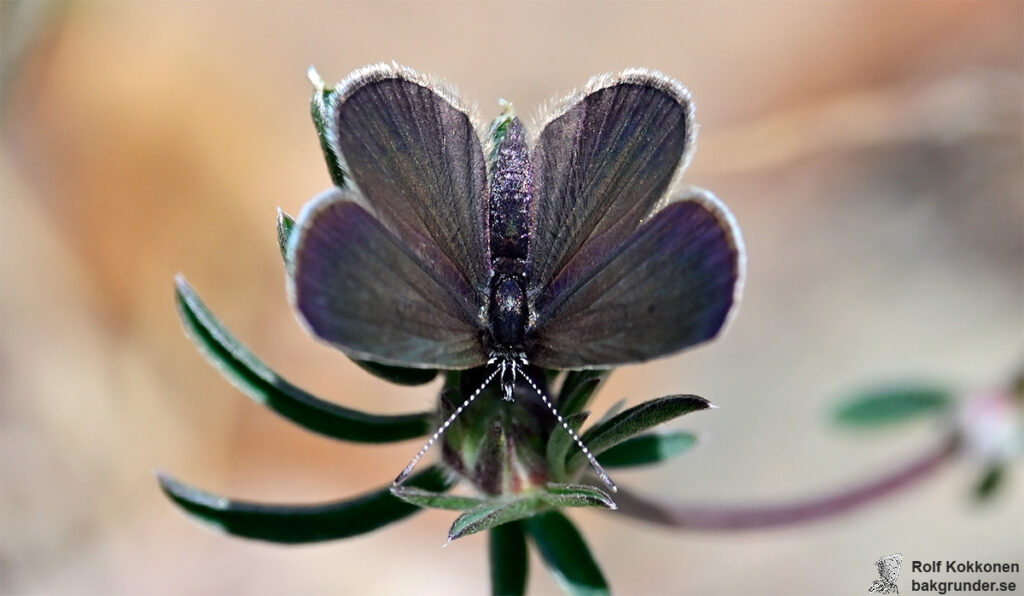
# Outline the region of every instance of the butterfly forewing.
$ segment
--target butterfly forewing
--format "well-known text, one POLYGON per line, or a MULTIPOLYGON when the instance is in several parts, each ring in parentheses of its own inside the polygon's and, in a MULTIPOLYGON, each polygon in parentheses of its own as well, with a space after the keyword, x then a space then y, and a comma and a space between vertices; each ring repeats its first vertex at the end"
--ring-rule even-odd
POLYGON ((476 306, 462 274, 433 246, 415 254, 403 238, 397 237, 361 206, 355 191, 335 189, 317 198, 302 211, 288 249, 289 261, 294 264, 290 280, 290 295, 301 316, 315 334, 356 358, 400 365, 457 369, 484 364, 480 334, 476 325, 476 306))
POLYGON ((600 77, 593 79, 582 96, 568 101, 542 129, 532 156, 534 193, 530 264, 530 289, 537 310, 543 310, 547 301, 560 298, 546 286, 558 276, 583 284, 604 255, 624 243, 665 194, 691 145, 693 133, 692 108, 687 91, 674 81, 657 73, 635 70, 616 77, 600 77))
POLYGON ((483 307, 490 274, 487 234, 486 170, 481 145, 470 118, 452 91, 409 69, 396 66, 378 65, 358 71, 340 84, 329 106, 330 140, 360 191, 367 207, 384 225, 422 257, 427 267, 440 255, 462 274, 478 306, 483 307))
POLYGON ((666 355, 714 337, 721 329, 738 296, 743 270, 743 254, 739 233, 729 213, 709 192, 693 190, 659 211, 609 255, 590 255, 585 246, 580 257, 591 264, 590 274, 581 279, 556 279, 551 286, 554 298, 540 314, 532 362, 546 368, 594 368, 642 361, 666 355))

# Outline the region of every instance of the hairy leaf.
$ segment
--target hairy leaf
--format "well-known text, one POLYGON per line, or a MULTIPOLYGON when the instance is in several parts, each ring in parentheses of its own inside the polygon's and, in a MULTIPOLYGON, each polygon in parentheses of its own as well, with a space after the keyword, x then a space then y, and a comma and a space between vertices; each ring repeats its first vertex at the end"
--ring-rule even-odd
MULTIPOLYGON (((664 397, 642 403, 596 425, 585 433, 582 439, 592 452, 597 455, 633 436, 659 424, 690 412, 705 409, 711 406, 710 402, 700 397, 692 395, 677 395, 664 397)), ((570 455, 567 468, 571 471, 586 463, 585 456, 581 452, 570 455)))
POLYGON ((449 532, 449 541, 518 520, 528 518, 548 510, 566 507, 603 507, 617 510, 617 506, 606 493, 594 487, 578 485, 550 484, 544 489, 524 494, 512 500, 499 499, 485 503, 465 513, 455 520, 449 532))
POLYGON ((587 485, 575 484, 563 484, 549 483, 540 498, 547 504, 555 508, 568 507, 603 507, 614 510, 618 508, 610 496, 599 488, 587 485))
POLYGON ((459 516, 449 530, 448 541, 453 541, 459 538, 493 528, 506 523, 527 518, 535 514, 546 506, 539 499, 528 497, 507 501, 499 501, 486 503, 459 516))
POLYGON ((459 495, 454 495, 441 492, 432 492, 404 484, 390 487, 391 494, 408 503, 425 508, 432 508, 448 510, 468 510, 481 506, 485 501, 478 497, 459 495))

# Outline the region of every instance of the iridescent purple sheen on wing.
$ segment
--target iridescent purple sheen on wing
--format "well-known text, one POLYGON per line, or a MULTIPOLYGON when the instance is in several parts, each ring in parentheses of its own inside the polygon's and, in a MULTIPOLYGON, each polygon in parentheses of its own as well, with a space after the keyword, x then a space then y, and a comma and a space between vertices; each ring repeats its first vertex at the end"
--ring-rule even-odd
POLYGON ((591 262, 592 275, 585 280, 556 278, 550 286, 555 298, 537 315, 536 334, 529 343, 532 363, 547 368, 587 368, 612 366, 664 356, 713 338, 723 327, 738 295, 743 273, 743 254, 740 238, 729 213, 708 193, 699 191, 687 198, 671 203, 645 223, 609 256, 579 255, 591 262))
POLYGON ((335 345, 354 358, 404 366, 458 369, 482 365, 485 360, 480 330, 476 323, 477 307, 461 273, 449 265, 443 255, 429 256, 426 262, 364 209, 354 191, 332 190, 307 205, 297 222, 288 250, 288 259, 293 265, 289 280, 290 296, 301 317, 315 335, 335 345))

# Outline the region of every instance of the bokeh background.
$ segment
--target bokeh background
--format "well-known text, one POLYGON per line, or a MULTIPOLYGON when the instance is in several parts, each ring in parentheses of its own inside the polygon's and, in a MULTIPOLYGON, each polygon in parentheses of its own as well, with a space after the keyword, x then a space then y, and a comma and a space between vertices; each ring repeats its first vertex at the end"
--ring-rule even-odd
MULTIPOLYGON (((347 594, 480 593, 487 590, 486 539, 477 535, 441 549, 451 513, 429 512, 362 538, 307 547, 276 547, 219 536, 185 518, 160 495, 151 472, 160 467, 211 491, 255 500, 307 502, 333 499, 387 483, 420 445, 417 441, 380 447, 339 444, 299 430, 247 400, 205 363, 181 332, 172 301, 172 277, 183 271, 224 323, 285 377, 335 401, 376 412, 402 412, 429 407, 437 387, 397 388, 371 377, 303 332, 288 307, 274 229, 276 206, 292 213, 330 183, 308 115, 310 63, 330 82, 369 62, 395 60, 450 80, 489 117, 498 112, 497 98, 511 99, 522 113, 600 73, 638 65, 661 69, 688 85, 697 101, 701 143, 686 180, 712 189, 734 210, 749 251, 749 276, 742 310, 724 337, 694 351, 613 374, 596 408, 682 391, 706 395, 722 408, 684 418, 676 426, 705 433, 707 443, 665 467, 618 474, 618 482, 673 499, 777 501, 831 490, 900 464, 929 445, 938 431, 927 422, 892 433, 843 433, 828 424, 829 407, 849 392, 890 380, 934 380, 967 392, 1003 384, 1024 355, 1024 2, 1000 2, 370 3, 257 2, 5 2, 0 3, 2 51, 2 230, 0 590, 12 594, 347 594)), ((1024 471, 987 507, 968 499, 978 464, 964 461, 890 500, 840 519, 783 530, 717 535, 671 531, 595 511, 573 513, 616 591, 623 594, 865 594, 878 557, 895 551, 919 560, 964 558, 1024 562, 1024 471)), ((558 591, 536 557, 529 585, 538 594, 558 591)))

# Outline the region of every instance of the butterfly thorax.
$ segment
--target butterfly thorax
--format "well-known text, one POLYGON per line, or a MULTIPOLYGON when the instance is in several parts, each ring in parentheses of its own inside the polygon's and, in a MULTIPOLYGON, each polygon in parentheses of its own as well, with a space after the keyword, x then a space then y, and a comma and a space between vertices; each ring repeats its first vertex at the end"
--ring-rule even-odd
POLYGON ((493 271, 490 287, 490 304, 488 316, 490 353, 500 358, 522 354, 526 346, 526 325, 529 317, 526 293, 526 267, 529 244, 529 222, 532 188, 528 150, 525 131, 520 121, 509 110, 496 120, 492 128, 492 137, 495 141, 491 163, 489 195, 489 243, 493 271))

